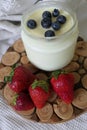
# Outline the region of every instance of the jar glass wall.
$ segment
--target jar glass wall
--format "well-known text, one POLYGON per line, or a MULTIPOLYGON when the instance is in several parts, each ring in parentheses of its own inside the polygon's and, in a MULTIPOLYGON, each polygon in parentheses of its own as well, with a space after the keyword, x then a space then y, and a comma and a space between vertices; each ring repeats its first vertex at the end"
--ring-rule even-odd
POLYGON ((70 8, 68 4, 65 4, 65 2, 53 1, 47 1, 47 0, 38 3, 32 6, 32 8, 25 13, 22 19, 22 32, 21 34, 22 38, 25 48, 27 55, 31 63, 33 64, 37 67, 43 70, 50 71, 60 69, 70 63, 74 55, 76 44, 77 39, 78 35, 78 21, 76 17, 75 12, 70 8), (51 11, 56 8, 60 10, 60 13, 64 14, 67 18, 66 24, 58 31, 55 31, 56 35, 53 37, 45 37, 43 34, 44 30, 41 26, 40 20, 41 22, 41 16, 44 11, 49 10, 47 11, 51 11), (27 21, 32 18, 36 20, 37 22, 37 26, 35 30, 30 30, 27 26, 27 21))

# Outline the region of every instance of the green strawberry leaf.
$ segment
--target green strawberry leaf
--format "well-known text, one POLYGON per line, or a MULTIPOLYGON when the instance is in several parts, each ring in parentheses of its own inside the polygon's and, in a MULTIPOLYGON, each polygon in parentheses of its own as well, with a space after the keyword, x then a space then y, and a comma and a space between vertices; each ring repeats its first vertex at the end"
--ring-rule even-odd
POLYGON ((12 77, 10 76, 5 76, 4 79, 4 83, 11 82, 12 81, 12 77))
POLYGON ((19 65, 15 64, 12 66, 12 70, 13 70, 19 65))
POLYGON ((17 64, 14 64, 12 67, 12 69, 9 76, 5 76, 4 79, 4 83, 11 82, 12 80, 12 78, 14 74, 14 70, 17 66, 17 64))
POLYGON ((36 80, 32 83, 31 87, 32 85, 32 89, 35 89, 36 87, 40 87, 47 92, 48 92, 49 88, 49 83, 43 80, 36 80))
POLYGON ((60 74, 64 74, 69 73, 67 71, 63 70, 57 70, 53 72, 52 71, 51 78, 54 77, 56 80, 60 74))
POLYGON ((15 94, 13 98, 13 100, 11 104, 11 105, 15 106, 16 105, 17 97, 20 95, 16 94, 15 94))
POLYGON ((4 83, 11 82, 12 80, 12 78, 14 74, 14 71, 13 68, 9 76, 5 76, 4 79, 4 83))

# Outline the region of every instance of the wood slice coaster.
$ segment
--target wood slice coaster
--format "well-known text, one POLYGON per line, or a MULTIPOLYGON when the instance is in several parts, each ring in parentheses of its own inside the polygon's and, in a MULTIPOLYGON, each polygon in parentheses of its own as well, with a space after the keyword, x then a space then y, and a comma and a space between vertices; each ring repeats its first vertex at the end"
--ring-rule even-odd
MULTIPOLYGON (((32 109, 31 111, 27 111, 26 113, 22 111, 23 112, 15 111, 20 115, 28 120, 31 120, 36 122, 47 123, 51 123, 49 124, 56 123, 62 123, 64 122, 75 118, 86 112, 87 112, 87 42, 86 42, 81 38, 79 38, 77 42, 77 45, 74 57, 70 64, 63 68, 62 69, 66 70, 74 74, 75 80, 74 95, 74 99, 71 104, 68 105, 62 101, 59 97, 57 97, 56 93, 52 91, 51 94, 51 95, 46 104, 42 109, 32 109), (29 114, 29 115, 27 114, 28 112, 29 114)), ((22 65, 26 67, 40 79, 42 79, 46 80, 50 74, 50 72, 46 72, 39 69, 32 65, 27 57, 23 44, 21 39, 19 39, 12 45, 2 57, 0 64, 0 95, 3 95, 4 98, 3 91, 6 90, 6 92, 10 91, 11 91, 11 93, 10 97, 11 97, 16 93, 9 90, 7 91, 8 87, 5 85, 4 80, 4 76, 8 76, 10 74, 12 66, 15 64, 22 65)), ((7 100, 8 104, 10 103, 7 100)), ((8 93, 7 94, 7 96, 9 96, 8 93)), ((11 99, 12 98, 8 99, 11 100, 11 99)), ((6 101, 6 98, 5 99, 6 101)))

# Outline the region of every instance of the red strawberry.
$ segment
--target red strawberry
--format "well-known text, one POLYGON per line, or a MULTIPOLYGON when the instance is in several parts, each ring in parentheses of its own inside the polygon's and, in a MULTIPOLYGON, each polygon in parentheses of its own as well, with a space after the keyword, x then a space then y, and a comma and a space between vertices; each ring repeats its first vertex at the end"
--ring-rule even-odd
POLYGON ((18 66, 18 67, 14 69, 12 77, 12 80, 10 84, 9 85, 12 90, 18 93, 23 90, 26 89, 28 89, 28 87, 36 78, 36 76, 31 73, 28 69, 22 66, 18 66))
POLYGON ((72 92, 68 91, 70 92, 66 92, 62 93, 64 92, 58 93, 59 98, 60 96, 61 98, 64 102, 68 104, 72 102, 74 97, 73 90, 70 91, 72 92))
POLYGON ((38 80, 40 81, 36 80, 33 82, 34 83, 30 85, 29 90, 30 95, 36 107, 40 109, 41 108, 44 106, 50 95, 50 90, 49 85, 46 81, 42 80, 38 80))
POLYGON ((34 106, 34 105, 31 99, 28 94, 24 93, 25 92, 20 92, 20 93, 15 95, 13 99, 12 106, 15 110, 21 111, 28 110, 32 109, 34 106))
POLYGON ((62 72, 56 71, 53 73, 53 75, 50 81, 53 89, 61 99, 67 103, 71 103, 73 99, 74 91, 73 92, 74 84, 74 78, 73 74, 69 73, 64 73, 61 71, 62 72), (55 76, 56 74, 56 78, 55 76))

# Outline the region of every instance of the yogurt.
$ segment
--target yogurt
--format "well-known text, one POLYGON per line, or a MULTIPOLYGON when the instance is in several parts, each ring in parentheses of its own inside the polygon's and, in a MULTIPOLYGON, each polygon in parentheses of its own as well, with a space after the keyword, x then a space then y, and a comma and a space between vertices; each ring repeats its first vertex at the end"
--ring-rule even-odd
MULTIPOLYGON (((76 43, 78 35, 78 22, 74 13, 70 9, 66 8, 65 7, 62 3, 51 2, 45 1, 45 3, 43 2, 41 2, 33 6, 30 11, 29 11, 25 14, 24 15, 22 21, 22 32, 21 34, 22 38, 29 61, 37 67, 43 70, 47 71, 51 71, 55 70, 60 69, 69 64, 73 57, 76 45, 76 43), (52 12, 55 8, 58 9, 59 9, 61 15, 64 15, 66 18, 67 19, 65 24, 57 31, 55 31, 55 36, 53 37, 45 37, 44 34, 48 29, 43 28, 41 25, 42 14, 44 11, 48 11, 52 12), (35 29, 31 29, 27 27, 27 22, 29 19, 33 19, 37 22, 37 26, 35 29)), ((52 18, 52 21, 55 21, 55 18, 52 18)))

